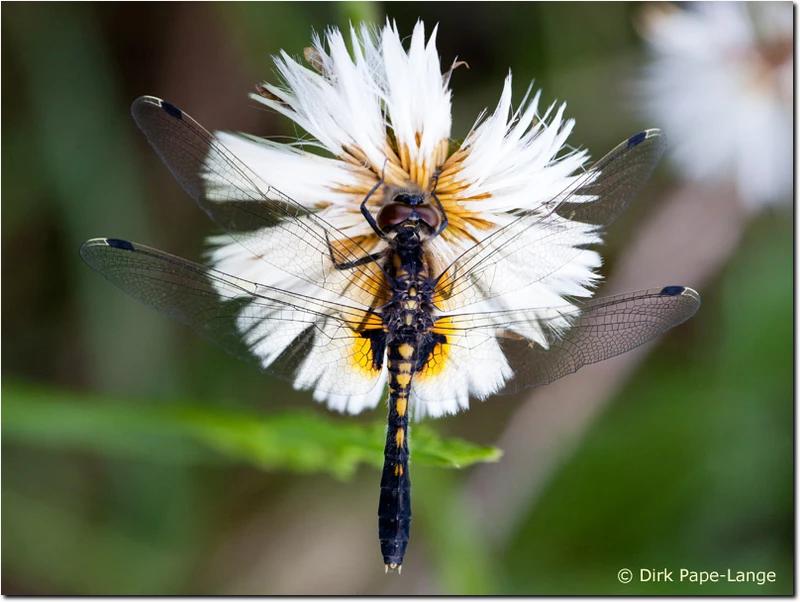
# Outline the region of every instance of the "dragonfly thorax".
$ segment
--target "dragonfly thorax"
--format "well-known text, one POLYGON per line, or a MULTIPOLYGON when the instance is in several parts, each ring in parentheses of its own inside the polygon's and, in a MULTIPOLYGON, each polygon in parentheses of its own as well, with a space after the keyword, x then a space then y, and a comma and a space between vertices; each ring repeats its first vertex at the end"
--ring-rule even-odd
POLYGON ((431 297, 433 286, 429 273, 424 248, 424 244, 420 237, 420 228, 418 222, 407 221, 397 228, 396 235, 390 242, 391 249, 385 265, 385 271, 389 279, 392 291, 392 300, 384 315, 390 333, 398 329, 408 333, 415 331, 419 334, 426 332, 433 324, 432 316, 433 308, 431 297))

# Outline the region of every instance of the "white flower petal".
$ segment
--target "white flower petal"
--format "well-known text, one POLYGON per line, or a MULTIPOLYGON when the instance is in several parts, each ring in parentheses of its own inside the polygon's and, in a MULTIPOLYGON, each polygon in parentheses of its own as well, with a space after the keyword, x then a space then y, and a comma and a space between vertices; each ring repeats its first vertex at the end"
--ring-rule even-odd
POLYGON ((511 75, 506 78, 501 99, 495 112, 482 120, 466 138, 460 149, 467 153, 461 165, 461 177, 464 183, 466 197, 486 197, 485 200, 469 200, 476 213, 500 213, 523 209, 533 209, 559 195, 577 176, 570 176, 581 170, 588 157, 585 151, 570 153, 559 157, 574 126, 574 120, 564 120, 566 105, 562 104, 554 113, 552 105, 543 116, 538 115, 539 93, 513 113, 511 106, 511 75))
POLYGON ((383 72, 386 78, 385 99, 393 130, 399 146, 407 146, 412 165, 423 165, 436 150, 441 140, 449 138, 451 127, 451 115, 450 92, 442 75, 439 57, 435 47, 436 31, 435 27, 426 45, 424 26, 421 21, 415 25, 408 53, 403 47, 396 25, 387 24, 382 31, 381 42, 381 53, 384 61, 383 72))
MULTIPOLYGON (((216 138, 255 173, 267 187, 273 187, 311 211, 327 205, 350 206, 361 201, 360 197, 355 199, 349 189, 357 188, 363 183, 363 173, 349 164, 333 159, 323 157, 288 146, 235 134, 216 132, 216 138)), ((206 182, 217 190, 220 199, 236 199, 237 191, 231 186, 242 187, 242 182, 232 180, 227 172, 224 179, 216 172, 206 172, 206 182)), ((350 211, 351 218, 359 214, 355 211, 350 211)), ((364 221, 359 215, 359 226, 364 221)))
POLYGON ((254 98, 288 117, 305 130, 322 146, 338 157, 350 147, 358 147, 365 153, 373 167, 382 165, 385 139, 385 125, 381 107, 382 91, 377 87, 371 67, 366 60, 361 47, 374 43, 365 28, 360 38, 353 29, 351 35, 355 49, 355 59, 351 58, 341 33, 335 29, 329 29, 326 36, 327 50, 319 38, 315 40, 314 48, 318 54, 324 69, 322 76, 297 62, 284 52, 274 60, 283 81, 283 86, 264 86, 278 98, 274 99, 258 95, 254 98))
POLYGON ((363 394, 343 394, 332 392, 328 389, 327 385, 331 380, 336 378, 337 374, 332 371, 328 371, 321 377, 319 386, 314 392, 314 400, 325 404, 331 409, 344 413, 357 414, 367 409, 373 409, 378 406, 385 394, 385 387, 388 377, 388 371, 385 367, 378 381, 370 392, 363 394))

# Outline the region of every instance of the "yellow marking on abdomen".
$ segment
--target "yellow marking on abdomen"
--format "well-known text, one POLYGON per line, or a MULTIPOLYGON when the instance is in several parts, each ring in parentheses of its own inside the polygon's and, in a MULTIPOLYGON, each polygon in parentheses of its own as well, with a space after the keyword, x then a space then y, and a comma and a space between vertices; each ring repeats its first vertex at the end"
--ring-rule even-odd
POLYGON ((396 409, 397 413, 400 417, 404 417, 407 407, 407 397, 398 397, 396 400, 396 409))
POLYGON ((395 375, 395 380, 398 385, 402 388, 407 388, 410 383, 411 379, 411 373, 400 373, 395 375))
POLYGON ((394 472, 395 476, 402 476, 404 472, 402 465, 395 465, 395 469, 394 472))
POLYGON ((412 358, 414 351, 413 345, 407 343, 403 343, 398 347, 398 351, 401 357, 407 360, 412 358))
POLYGON ((401 427, 397 430, 395 439, 397 447, 399 448, 403 446, 405 436, 404 429, 401 427))

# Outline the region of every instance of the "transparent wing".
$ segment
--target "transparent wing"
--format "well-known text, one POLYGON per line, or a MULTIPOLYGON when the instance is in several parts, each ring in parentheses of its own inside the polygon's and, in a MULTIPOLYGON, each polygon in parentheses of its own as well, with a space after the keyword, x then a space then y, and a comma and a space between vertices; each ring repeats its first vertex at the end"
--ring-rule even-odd
POLYGON ((555 273, 585 250, 586 240, 594 238, 621 214, 651 174, 664 152, 667 143, 659 130, 650 129, 629 138, 596 163, 559 196, 496 231, 457 258, 436 280, 435 304, 444 312, 451 312, 475 303, 513 292, 540 281, 555 273))
POLYGON ((192 118, 174 106, 157 98, 145 96, 136 100, 131 107, 134 120, 183 188, 218 225, 252 253, 254 257, 302 280, 368 307, 388 298, 387 285, 380 266, 374 262, 363 262, 369 254, 354 241, 300 204, 268 185, 192 118), (333 265, 360 263, 356 268, 341 270, 333 265))
POLYGON ((363 394, 373 390, 380 380, 383 349, 379 346, 373 350, 369 331, 381 330, 382 321, 378 315, 330 301, 325 301, 272 288, 229 275, 148 247, 122 240, 101 238, 87 241, 80 249, 81 257, 87 264, 132 297, 191 328, 232 354, 245 359, 257 361, 263 371, 292 382, 296 388, 330 390, 343 394, 363 394))
MULTIPOLYGON (((525 388, 545 385, 577 370, 583 366, 610 358, 628 351, 651 340, 693 316, 700 306, 700 297, 694 289, 678 286, 659 288, 591 300, 561 309, 542 309, 516 310, 444 316, 437 321, 434 331, 445 336, 450 347, 440 354, 441 360, 461 363, 454 370, 463 372, 465 378, 471 378, 477 366, 503 365, 496 370, 503 373, 501 394, 511 394, 525 388)), ((424 386, 414 392, 430 405, 445 399, 452 386, 441 379, 423 379, 419 380, 424 386)), ((433 407, 427 413, 436 413, 433 407)))

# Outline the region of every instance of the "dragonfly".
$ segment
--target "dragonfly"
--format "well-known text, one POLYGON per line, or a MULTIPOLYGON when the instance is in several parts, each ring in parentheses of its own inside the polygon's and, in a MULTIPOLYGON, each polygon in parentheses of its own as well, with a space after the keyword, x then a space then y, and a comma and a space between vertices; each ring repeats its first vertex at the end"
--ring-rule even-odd
POLYGON ((367 202, 384 182, 379 181, 359 206, 364 218, 383 246, 369 250, 317 214, 269 185, 190 116, 166 101, 145 95, 132 104, 133 119, 184 189, 219 227, 251 253, 254 261, 263 261, 287 275, 286 282, 303 286, 255 282, 137 243, 115 238, 94 238, 81 245, 80 256, 92 268, 135 299, 188 326, 234 355, 257 361, 263 372, 291 381, 295 388, 349 395, 381 394, 388 380, 388 422, 379 495, 378 532, 385 570, 400 572, 410 536, 411 484, 409 473, 409 425, 414 404, 437 404, 450 395, 447 362, 467 362, 470 371, 498 370, 491 378, 498 393, 506 394, 552 382, 584 366, 621 354, 649 341, 695 315, 701 298, 692 288, 673 285, 575 302, 566 307, 504 307, 502 297, 545 278, 575 259, 582 250, 565 243, 569 234, 565 218, 593 225, 600 233, 620 215, 653 171, 666 146, 659 129, 646 130, 627 139, 578 177, 568 189, 536 212, 522 213, 464 252, 442 271, 431 273, 427 245, 447 228, 448 218, 434 191, 394 190, 374 215, 367 202), (495 359, 499 347, 506 361, 499 368, 495 359), (279 232, 281 245, 270 243, 279 232))

